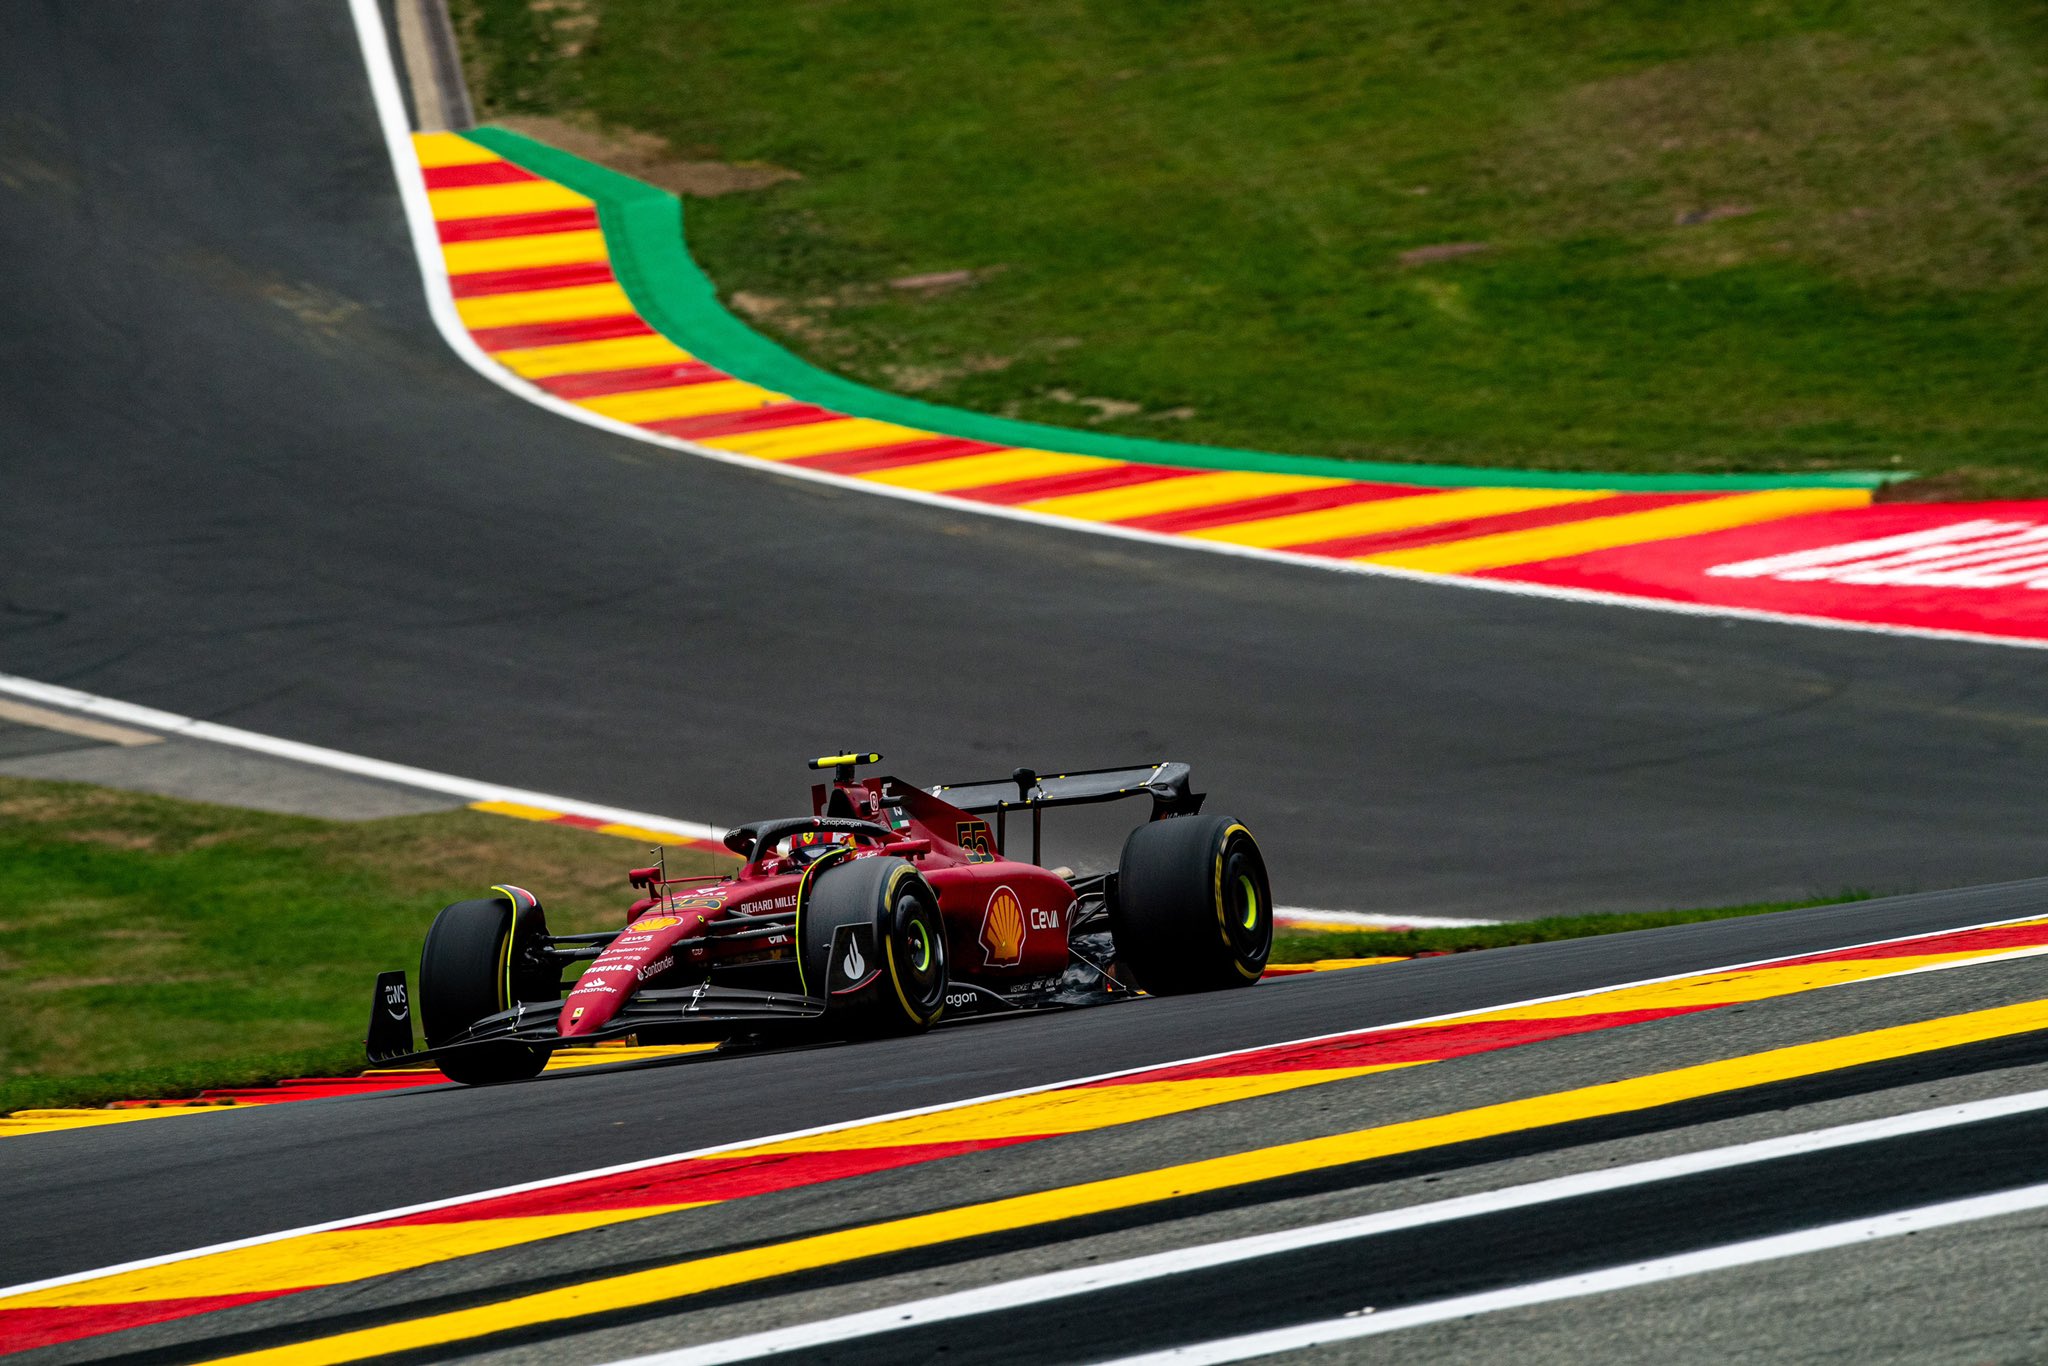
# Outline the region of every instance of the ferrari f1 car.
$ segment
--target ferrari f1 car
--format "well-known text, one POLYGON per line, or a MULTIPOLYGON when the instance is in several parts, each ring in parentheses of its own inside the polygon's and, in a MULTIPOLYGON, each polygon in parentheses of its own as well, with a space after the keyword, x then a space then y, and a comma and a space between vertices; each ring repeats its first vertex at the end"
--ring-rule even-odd
POLYGON ((1020 768, 1007 780, 916 788, 894 777, 856 776, 882 756, 844 754, 811 761, 831 778, 812 787, 812 815, 743 824, 723 840, 745 863, 733 874, 669 878, 661 861, 628 874, 640 893, 618 931, 553 935, 537 897, 516 885, 444 908, 428 930, 419 967, 417 1001, 427 1048, 416 1054, 404 972, 380 975, 366 1048, 373 1063, 431 1057, 452 1080, 477 1085, 532 1077, 560 1045, 635 1035, 644 1043, 914 1033, 950 1018, 1247 986, 1263 975, 1274 923, 1267 871, 1253 835, 1240 820, 1204 814, 1184 763, 1042 775, 1020 768), (1085 876, 1041 866, 1042 816, 1049 807, 1149 798, 1151 819, 1129 833, 1117 869, 1085 876), (1028 820, 1031 861, 1008 853, 1028 820), (589 966, 564 992, 564 971, 584 960, 589 966))

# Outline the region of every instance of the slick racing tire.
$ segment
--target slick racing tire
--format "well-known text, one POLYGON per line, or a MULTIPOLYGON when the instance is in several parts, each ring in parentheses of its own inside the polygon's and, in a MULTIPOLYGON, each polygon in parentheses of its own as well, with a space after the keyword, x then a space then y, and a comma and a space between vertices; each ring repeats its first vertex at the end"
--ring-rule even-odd
POLYGON ((1265 865, 1253 835, 1241 822, 1222 816, 1198 815, 1157 820, 1135 829, 1124 844, 1110 922, 1117 955, 1144 990, 1155 995, 1184 994, 1247 986, 1261 978, 1270 952, 1273 929, 1272 902, 1265 865))
MULTIPOLYGON (((801 911, 805 942, 830 947, 808 960, 828 993, 846 993, 828 1007, 839 1028, 854 1036, 918 1033, 930 1027, 943 1013, 949 978, 945 929, 934 892, 913 866, 899 858, 872 858, 848 861, 821 871, 801 911), (842 926, 872 926, 872 935, 866 939, 874 961, 860 964, 858 973, 849 973, 842 926), (848 989, 869 979, 873 985, 856 992, 848 989)), ((810 982, 806 989, 820 991, 819 982, 810 982)))
MULTIPOLYGON (((515 925, 513 904, 503 897, 456 902, 437 914, 424 943, 420 968, 418 1002, 428 1049, 437 1048, 483 1018, 510 1008, 515 1001, 559 997, 559 980, 551 993, 537 978, 519 969, 519 949, 547 931, 539 906, 526 907, 515 925)), ((436 1060, 449 1079, 469 1086, 527 1079, 542 1071, 550 1050, 508 1041, 457 1049, 436 1060)))

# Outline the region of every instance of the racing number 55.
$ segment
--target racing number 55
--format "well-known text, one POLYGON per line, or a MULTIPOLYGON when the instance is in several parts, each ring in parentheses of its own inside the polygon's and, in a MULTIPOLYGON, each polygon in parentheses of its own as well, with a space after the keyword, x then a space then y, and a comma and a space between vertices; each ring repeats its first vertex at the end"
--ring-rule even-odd
POLYGON ((995 861, 996 855, 992 848, 988 826, 980 821, 958 823, 956 829, 956 842, 968 855, 970 862, 986 862, 995 861))

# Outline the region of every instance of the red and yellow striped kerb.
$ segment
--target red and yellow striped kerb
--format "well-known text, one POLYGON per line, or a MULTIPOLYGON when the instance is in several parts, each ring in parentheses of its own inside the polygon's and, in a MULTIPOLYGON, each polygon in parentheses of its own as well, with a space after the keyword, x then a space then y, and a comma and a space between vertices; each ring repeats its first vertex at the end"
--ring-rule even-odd
POLYGON ((1442 574, 1476 573, 1869 503, 1866 488, 1790 488, 1759 491, 1646 493, 1580 488, 1502 487, 1443 488, 1285 473, 1201 469, 998 445, 841 413, 748 382, 694 358, 687 337, 664 336, 641 317, 614 275, 594 201, 454 133, 415 136, 457 310, 477 345, 512 373, 592 413, 730 455, 978 504, 1229 545, 1442 574))
MULTIPOLYGON (((193 1098, 120 1100, 101 1107, 21 1109, 0 1116, 0 1139, 67 1129, 108 1126, 146 1120, 206 1114, 228 1110, 447 1085, 449 1079, 435 1066, 374 1068, 348 1076, 289 1078, 270 1085, 205 1090, 193 1098)), ((556 1050, 543 1070, 551 1072, 665 1059, 716 1050, 715 1043, 641 1046, 620 1041, 605 1041, 597 1044, 556 1050)))
POLYGON ((1567 998, 1481 1011, 1423 1024, 1370 1029, 898 1118, 703 1156, 680 1158, 382 1218, 0 1297, 0 1351, 22 1350, 225 1309, 588 1229, 1175 1114, 1382 1072, 1922 970, 2048 947, 2048 918, 1780 960, 1567 998))
POLYGON ((720 842, 686 834, 674 830, 611 821, 524 803, 496 800, 470 802, 470 809, 491 814, 544 823, 558 824, 636 841, 645 845, 684 847, 733 859, 739 856, 720 842))

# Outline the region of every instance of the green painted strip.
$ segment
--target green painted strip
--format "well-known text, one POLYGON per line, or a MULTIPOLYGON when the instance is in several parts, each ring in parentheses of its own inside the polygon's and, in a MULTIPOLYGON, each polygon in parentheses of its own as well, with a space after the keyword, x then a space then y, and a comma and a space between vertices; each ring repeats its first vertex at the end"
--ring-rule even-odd
POLYGON ((464 135, 507 159, 596 201, 615 273, 644 320, 699 358, 741 379, 847 414, 998 444, 1181 467, 1269 472, 1441 487, 1481 486, 1713 492, 1810 487, 1872 488, 1906 474, 1843 471, 1796 475, 1689 475, 1593 474, 1414 464, 1372 463, 1190 445, 1049 426, 940 406, 872 389, 819 369, 751 329, 719 302, 715 287, 685 248, 681 203, 674 195, 507 129, 487 125, 464 135))

